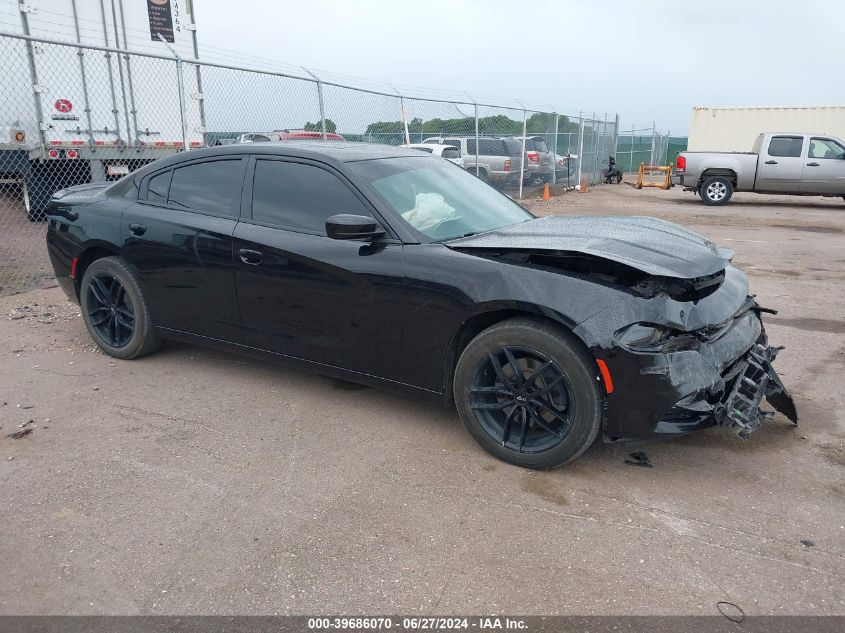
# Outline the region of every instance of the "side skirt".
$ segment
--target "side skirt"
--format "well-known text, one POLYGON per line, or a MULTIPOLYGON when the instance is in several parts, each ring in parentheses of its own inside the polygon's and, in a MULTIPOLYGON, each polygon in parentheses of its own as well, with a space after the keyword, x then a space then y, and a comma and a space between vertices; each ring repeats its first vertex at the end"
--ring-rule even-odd
POLYGON ((449 406, 445 394, 376 376, 282 354, 210 337, 203 336, 165 327, 155 326, 156 334, 163 339, 176 341, 225 351, 304 370, 312 373, 357 383, 426 401, 443 406, 449 406))

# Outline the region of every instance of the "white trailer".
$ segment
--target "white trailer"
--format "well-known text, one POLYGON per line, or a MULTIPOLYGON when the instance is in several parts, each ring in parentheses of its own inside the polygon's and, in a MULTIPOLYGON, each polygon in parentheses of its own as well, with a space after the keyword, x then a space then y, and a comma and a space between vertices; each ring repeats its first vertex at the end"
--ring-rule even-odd
POLYGON ((0 0, 0 31, 19 38, 3 36, 6 62, 0 72, 0 89, 8 96, 0 99, 0 128, 5 128, 0 144, 0 175, 5 183, 20 182, 30 219, 41 219, 42 211, 53 192, 65 186, 118 178, 136 167, 169 154, 203 146, 205 129, 200 66, 176 60, 197 58, 198 54, 192 2, 185 0, 0 0))
POLYGON ((820 133, 845 138, 845 107, 837 106, 777 107, 773 106, 758 107, 693 107, 688 143, 688 151, 712 151, 716 152, 745 151, 751 148, 761 130, 791 130, 795 132, 820 133))

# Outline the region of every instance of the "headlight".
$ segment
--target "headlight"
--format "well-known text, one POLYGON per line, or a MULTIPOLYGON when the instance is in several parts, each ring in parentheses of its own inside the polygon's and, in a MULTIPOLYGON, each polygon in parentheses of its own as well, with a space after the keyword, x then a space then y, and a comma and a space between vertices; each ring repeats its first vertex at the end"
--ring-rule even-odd
POLYGON ((622 346, 633 351, 656 352, 666 353, 687 350, 693 350, 698 349, 699 341, 695 335, 687 332, 683 332, 662 326, 644 323, 635 323, 619 331, 616 336, 616 341, 622 346))

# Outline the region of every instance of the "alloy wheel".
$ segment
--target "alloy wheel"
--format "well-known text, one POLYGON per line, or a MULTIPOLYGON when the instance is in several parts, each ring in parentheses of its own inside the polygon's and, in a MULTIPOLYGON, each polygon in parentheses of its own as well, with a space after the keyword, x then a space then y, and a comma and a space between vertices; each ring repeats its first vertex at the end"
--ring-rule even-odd
POLYGON ((725 198, 727 192, 727 188, 725 184, 721 182, 712 182, 707 188, 706 193, 709 199, 715 202, 719 201, 725 198))
POLYGON ((574 417, 574 400, 571 386, 565 374, 557 364, 539 351, 527 348, 508 346, 491 351, 479 365, 470 391, 471 407, 482 428, 502 446, 520 453, 535 453, 548 450, 563 442, 571 430, 574 417))
POLYGON ((135 315, 133 307, 124 287, 116 277, 105 275, 99 275, 92 277, 87 289, 88 297, 87 303, 88 317, 92 328, 100 339, 109 346, 117 348, 126 346, 131 339, 135 329, 135 315))

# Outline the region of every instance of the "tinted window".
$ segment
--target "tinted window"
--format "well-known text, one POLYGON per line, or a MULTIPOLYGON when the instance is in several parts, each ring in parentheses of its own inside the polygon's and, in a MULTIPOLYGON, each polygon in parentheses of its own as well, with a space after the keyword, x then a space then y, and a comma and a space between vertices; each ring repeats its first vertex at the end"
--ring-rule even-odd
POLYGON ((271 224, 284 228, 325 234, 325 220, 336 213, 372 216, 364 205, 340 179, 322 168, 291 162, 260 160, 256 162, 253 189, 252 217, 255 221, 271 224))
POLYGON ((514 139, 508 139, 502 142, 506 147, 504 155, 508 155, 510 156, 517 157, 522 155, 522 141, 514 139))
POLYGON ((800 157, 803 141, 803 137, 797 137, 775 136, 770 142, 768 153, 770 156, 789 157, 800 157))
POLYGON ((459 148, 461 144, 459 139, 445 139, 442 144, 454 147, 459 148))
POLYGON ((468 139, 467 142, 467 151, 468 155, 475 155, 476 151, 476 142, 474 138, 472 139, 468 139))
POLYGON ((497 139, 479 139, 479 152, 481 155, 502 156, 507 156, 508 154, 504 141, 497 139))
POLYGON ((845 154, 845 148, 838 143, 830 139, 812 138, 810 143, 809 154, 809 158, 824 159, 842 159, 845 154))
POLYGON ((166 203, 168 191, 172 171, 168 171, 152 177, 149 182, 147 196, 147 200, 151 202, 166 203))
POLYGON ((238 159, 203 162, 175 169, 173 175, 167 204, 180 208, 194 210, 209 214, 238 216, 233 204, 240 198, 242 178, 241 161, 238 159))
POLYGON ((460 158, 461 156, 459 149, 449 148, 443 150, 442 155, 443 158, 452 159, 460 158))
POLYGON ((535 151, 543 152, 544 153, 549 152, 549 149, 546 143, 543 139, 532 139, 532 143, 534 147, 535 151))

